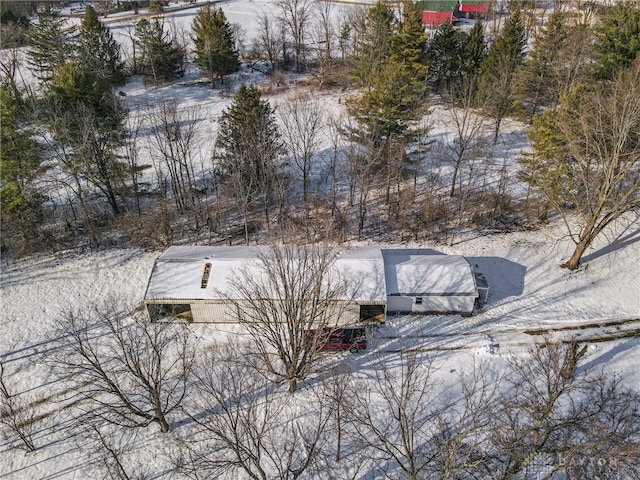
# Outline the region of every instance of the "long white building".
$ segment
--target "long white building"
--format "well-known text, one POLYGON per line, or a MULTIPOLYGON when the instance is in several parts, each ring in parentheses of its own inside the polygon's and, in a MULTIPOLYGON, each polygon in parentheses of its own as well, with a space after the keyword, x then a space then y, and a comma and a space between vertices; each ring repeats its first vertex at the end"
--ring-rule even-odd
MULTIPOLYGON (((488 289, 482 277, 477 275, 464 257, 436 254, 430 251, 411 249, 382 249, 375 246, 341 251, 332 267, 347 286, 342 297, 334 300, 341 305, 335 310, 340 312, 335 324, 348 325, 364 322, 382 322, 389 313, 458 313, 468 316, 472 313, 478 298, 485 299, 488 289)), ((214 323, 237 322, 237 317, 231 307, 234 295, 231 283, 241 270, 246 273, 254 270, 256 276, 261 275, 261 264, 258 260, 259 254, 269 247, 172 246, 157 258, 150 276, 144 300, 152 320, 175 316, 195 322, 214 323)))

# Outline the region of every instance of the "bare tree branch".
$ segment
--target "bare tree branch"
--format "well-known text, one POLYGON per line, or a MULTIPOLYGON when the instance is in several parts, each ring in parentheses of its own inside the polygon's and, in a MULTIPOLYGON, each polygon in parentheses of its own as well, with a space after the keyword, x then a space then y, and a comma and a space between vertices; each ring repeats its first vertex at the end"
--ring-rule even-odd
POLYGON ((246 326, 255 343, 266 370, 289 382, 289 393, 295 392, 297 385, 311 371, 319 350, 325 340, 324 335, 309 335, 312 330, 322 332, 327 329, 335 329, 346 304, 346 284, 333 266, 337 252, 332 247, 324 245, 275 245, 259 254, 257 264, 240 270, 231 281, 231 302, 239 322, 246 326))
POLYGON ((86 382, 87 386, 79 393, 84 404, 88 406, 90 415, 123 427, 138 427, 157 422, 162 432, 168 432, 170 427, 168 416, 179 407, 187 393, 195 355, 188 341, 188 332, 183 325, 160 323, 151 323, 139 312, 117 312, 112 308, 97 308, 89 314, 77 313, 67 313, 58 328, 67 336, 62 354, 57 360, 61 372, 79 383, 86 382))

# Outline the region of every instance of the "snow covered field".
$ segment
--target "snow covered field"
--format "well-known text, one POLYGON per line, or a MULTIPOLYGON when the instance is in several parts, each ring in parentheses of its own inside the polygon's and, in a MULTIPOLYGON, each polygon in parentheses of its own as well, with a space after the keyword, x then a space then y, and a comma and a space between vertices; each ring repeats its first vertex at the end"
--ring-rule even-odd
MULTIPOLYGON (((403 245, 431 249, 440 253, 464 255, 486 277, 491 289, 487 305, 474 317, 444 316, 402 316, 391 318, 380 329, 367 350, 357 355, 339 354, 326 358, 331 362, 342 361, 363 374, 371 372, 375 354, 392 355, 400 348, 416 348, 435 356, 440 376, 467 372, 480 363, 498 371, 511 356, 522 354, 546 335, 552 339, 577 338, 589 347, 582 366, 620 374, 628 386, 640 387, 640 221, 636 216, 626 230, 611 231, 599 239, 583 259, 583 267, 574 273, 558 267, 570 255, 572 246, 559 222, 537 231, 481 236, 463 234, 453 247, 427 243, 403 245)), ((56 345, 54 326, 69 310, 87 311, 116 299, 120 306, 136 308, 141 303, 154 260, 159 253, 132 249, 107 249, 97 251, 75 252, 4 262, 0 276, 0 350, 6 370, 6 381, 18 397, 40 405, 45 418, 35 436, 37 451, 26 455, 3 439, 0 444, 0 479, 73 479, 96 478, 95 467, 83 451, 82 439, 70 436, 65 428, 71 414, 58 402, 69 385, 52 375, 52 365, 46 362, 56 345)), ((198 106, 202 113, 200 136, 203 140, 215 134, 215 123, 211 121, 229 104, 229 96, 191 82, 198 74, 192 70, 180 85, 146 89, 140 79, 133 79, 124 89, 130 106, 145 109, 162 97, 174 98, 183 108, 198 106)), ((172 434, 162 435, 153 425, 140 432, 130 450, 131 461, 154 478, 174 478, 170 458, 174 446, 172 434)), ((254 30, 255 12, 270 9, 270 2, 261 0, 223 3, 222 7, 231 22, 240 23, 247 33, 254 30)), ((526 148, 522 126, 509 121, 495 155, 498 169, 506 158, 511 163, 520 150, 526 148)), ((190 325, 195 344, 204 345, 238 331, 232 326, 190 325)), ((439 109, 434 113, 434 137, 446 135, 446 111, 439 109)), ((339 111, 338 97, 324 94, 322 100, 330 111, 339 111)), ((196 10, 186 10, 175 14, 176 21, 189 24, 196 10)), ((178 436, 185 428, 178 415, 174 429, 178 436)), ((255 74, 247 71, 239 76, 249 82, 255 74)), ((114 33, 124 32, 125 27, 113 24, 114 33)))

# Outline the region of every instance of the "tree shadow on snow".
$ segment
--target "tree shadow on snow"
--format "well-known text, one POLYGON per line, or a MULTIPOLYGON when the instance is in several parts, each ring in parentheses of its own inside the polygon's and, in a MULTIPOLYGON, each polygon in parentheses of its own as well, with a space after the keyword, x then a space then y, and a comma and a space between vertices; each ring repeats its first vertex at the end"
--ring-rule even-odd
POLYGON ((616 251, 620 250, 637 242, 640 241, 640 228, 636 228, 635 230, 625 230, 625 234, 620 236, 605 246, 592 253, 583 256, 580 263, 584 264, 616 251))

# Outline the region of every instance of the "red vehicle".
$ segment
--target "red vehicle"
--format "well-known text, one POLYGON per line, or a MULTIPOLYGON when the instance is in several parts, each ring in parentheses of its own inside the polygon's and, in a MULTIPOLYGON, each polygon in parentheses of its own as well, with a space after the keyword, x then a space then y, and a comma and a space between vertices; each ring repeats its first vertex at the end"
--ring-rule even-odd
MULTIPOLYGON (((325 351, 339 351, 348 350, 352 353, 356 353, 361 350, 366 349, 367 345, 366 332, 364 328, 358 327, 348 327, 346 328, 335 329, 325 328, 323 332, 326 339, 320 350, 325 351)), ((315 330, 310 331, 310 335, 315 335, 315 330)))

